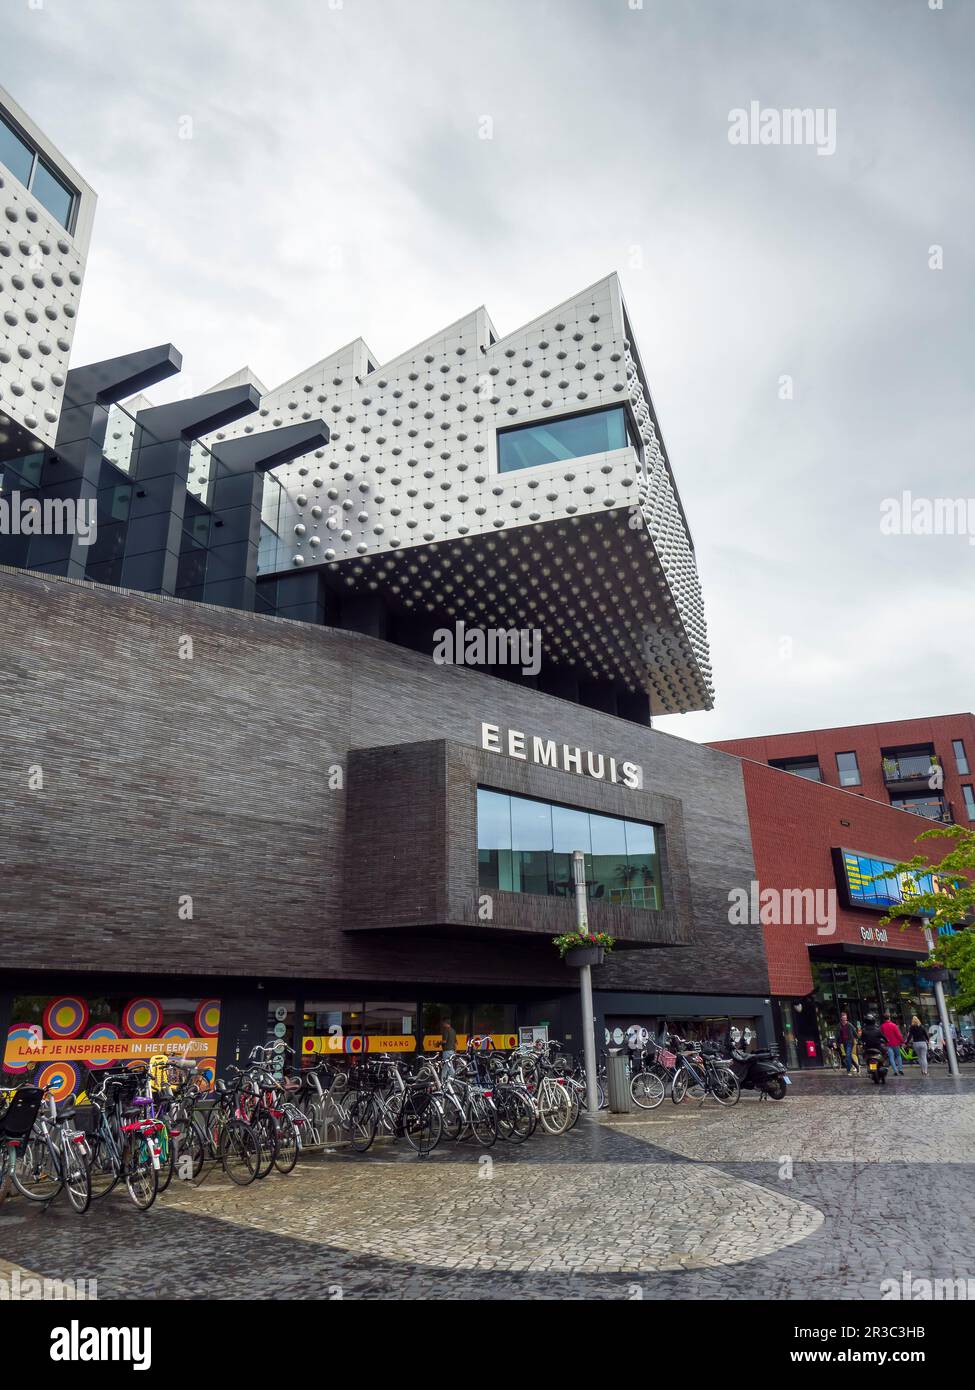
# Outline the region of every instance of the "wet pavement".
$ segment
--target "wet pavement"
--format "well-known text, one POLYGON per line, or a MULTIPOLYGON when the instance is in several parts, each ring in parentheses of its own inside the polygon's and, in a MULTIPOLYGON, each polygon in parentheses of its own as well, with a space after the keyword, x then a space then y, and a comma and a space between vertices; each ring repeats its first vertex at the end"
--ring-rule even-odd
POLYGON ((45 1211, 13 1199, 0 1208, 0 1279, 16 1268, 46 1278, 96 1280, 100 1298, 569 1298, 881 1298, 884 1280, 975 1278, 975 1077, 909 1076, 875 1089, 865 1078, 800 1073, 786 1102, 762 1102, 747 1093, 733 1110, 689 1100, 635 1116, 604 1116, 556 1139, 539 1133, 524 1146, 445 1145, 423 1160, 400 1145, 379 1144, 365 1157, 341 1150, 304 1156, 295 1172, 238 1189, 214 1173, 198 1188, 176 1182, 148 1213, 139 1213, 117 1192, 77 1218, 61 1199, 45 1211))

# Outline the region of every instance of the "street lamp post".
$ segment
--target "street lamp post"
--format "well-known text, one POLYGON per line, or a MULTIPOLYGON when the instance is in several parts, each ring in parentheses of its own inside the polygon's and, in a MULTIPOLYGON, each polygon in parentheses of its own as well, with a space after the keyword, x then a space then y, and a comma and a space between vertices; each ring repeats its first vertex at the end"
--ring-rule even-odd
MULTIPOLYGON (((945 1039, 945 1043, 949 1072, 952 1076, 959 1077, 959 1069, 947 1009, 942 980, 935 978, 934 983, 934 989, 942 1032, 945 1039)), ((922 924, 929 952, 933 949, 934 943, 933 933, 928 925, 922 924)))
MULTIPOLYGON (((591 966, 587 964, 579 968, 584 1054, 588 1108, 591 1116, 596 1117, 599 1108, 595 1043, 595 1025, 591 975, 591 966)), ((577 928, 581 936, 589 935, 585 870, 585 853, 577 849, 573 854, 573 871, 575 890, 577 928)))

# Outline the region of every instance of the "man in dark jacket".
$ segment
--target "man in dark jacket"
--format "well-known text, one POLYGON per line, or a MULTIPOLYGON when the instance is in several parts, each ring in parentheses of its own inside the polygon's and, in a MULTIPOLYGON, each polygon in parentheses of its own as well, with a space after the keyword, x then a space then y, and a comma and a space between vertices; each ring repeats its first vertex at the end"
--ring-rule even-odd
POLYGON ((442 1018, 442 1030, 441 1035, 442 1049, 442 1055, 446 1057, 455 1053, 457 1044, 457 1039, 456 1032, 449 1017, 442 1018))
POLYGON ((843 1051, 847 1074, 851 1075, 854 1064, 853 1057, 853 1048, 856 1037, 854 1026, 849 1020, 846 1012, 841 1012, 837 1032, 837 1041, 843 1051))

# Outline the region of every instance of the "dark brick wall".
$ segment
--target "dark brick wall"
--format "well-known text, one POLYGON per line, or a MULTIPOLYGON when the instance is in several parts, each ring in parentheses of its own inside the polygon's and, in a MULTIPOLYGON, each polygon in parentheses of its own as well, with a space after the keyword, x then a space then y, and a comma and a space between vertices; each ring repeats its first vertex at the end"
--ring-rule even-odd
MULTIPOLYGON (((1 572, 0 629, 5 657, 0 682, 5 713, 0 764, 0 849, 4 888, 0 910, 0 957, 6 967, 199 973, 489 985, 566 985, 548 942, 440 942, 409 933, 342 932, 343 878, 370 873, 369 860, 343 857, 349 749, 443 739, 478 749, 482 719, 642 764, 647 790, 681 803, 694 946, 622 954, 600 971, 599 988, 766 993, 767 972, 760 928, 728 926, 728 892, 754 876, 739 762, 707 748, 465 669, 435 666, 430 658, 353 633, 16 572, 1 572), (192 895, 193 920, 180 920, 180 895, 192 895), (28 789, 29 768, 43 768, 43 789, 28 789), (331 767, 342 769, 345 786, 329 788, 331 767), (193 659, 179 658, 185 637, 193 639, 193 659)), ((571 804, 584 780, 571 774, 534 768, 538 794, 571 804)), ((387 814, 411 825, 428 812, 391 799, 387 814)), ((608 788, 623 806, 626 791, 608 788)))

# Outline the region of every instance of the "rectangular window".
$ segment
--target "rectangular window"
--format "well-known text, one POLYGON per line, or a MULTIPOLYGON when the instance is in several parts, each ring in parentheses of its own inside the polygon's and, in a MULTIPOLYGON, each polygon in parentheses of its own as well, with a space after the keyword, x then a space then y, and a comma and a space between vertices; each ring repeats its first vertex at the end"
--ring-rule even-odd
POLYGON ((574 892, 572 854, 576 849, 585 852, 587 894, 590 900, 656 910, 662 903, 659 851, 655 827, 648 824, 478 788, 478 842, 479 887, 572 899, 574 892))
POLYGON ((970 771, 964 744, 963 740, 953 740, 953 749, 957 770, 960 774, 967 775, 970 771))
POLYGON ((640 447, 631 435, 625 407, 620 406, 590 412, 583 414, 513 427, 498 433, 498 464, 500 473, 570 460, 624 448, 629 444, 640 447))
POLYGON ((38 159, 35 169, 31 190, 34 196, 61 226, 67 228, 70 222, 73 203, 73 193, 43 160, 38 159))
POLYGON ((0 160, 25 187, 29 184, 34 158, 34 152, 1 115, 0 118, 0 160))
POLYGON ((817 758, 805 758, 770 760, 770 765, 777 768, 816 782, 822 782, 821 770, 817 758))
POLYGON ((0 160, 31 193, 61 226, 69 231, 77 195, 46 160, 41 157, 29 141, 0 113, 0 160))
POLYGON ((971 821, 975 821, 975 791, 971 784, 963 784, 962 788, 965 804, 967 817, 971 821))
POLYGON ((861 778, 856 753, 851 751, 836 753, 836 759, 840 786, 857 786, 861 784, 861 778))

